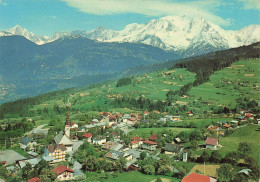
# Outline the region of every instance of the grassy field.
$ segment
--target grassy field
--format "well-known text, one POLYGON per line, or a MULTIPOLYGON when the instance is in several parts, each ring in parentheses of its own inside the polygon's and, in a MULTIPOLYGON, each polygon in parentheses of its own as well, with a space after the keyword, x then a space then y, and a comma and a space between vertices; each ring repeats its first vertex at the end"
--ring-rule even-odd
POLYGON ((205 165, 205 168, 203 164, 200 165, 197 165, 193 167, 191 171, 190 170, 189 174, 194 173, 197 171, 200 171, 203 175, 204 173, 204 168, 205 170, 205 175, 208 176, 215 177, 216 179, 217 175, 217 171, 216 171, 219 167, 220 169, 220 165, 205 165))
MULTIPOLYGON (((192 88, 190 95, 193 95, 197 97, 201 97, 203 100, 208 101, 217 105, 228 105, 235 106, 236 104, 235 99, 243 95, 243 97, 254 98, 260 102, 260 94, 259 90, 253 89, 253 85, 255 84, 259 86, 260 80, 260 59, 253 59, 249 60, 243 60, 233 63, 231 66, 216 72, 210 77, 210 81, 199 86, 192 88)), ((195 98, 190 98, 193 99, 195 98)))
POLYGON ((163 176, 155 175, 146 175, 139 172, 129 172, 125 173, 119 173, 119 175, 118 176, 114 178, 110 178, 106 180, 103 181, 108 182, 120 182, 124 181, 131 182, 149 182, 158 178, 158 177, 162 178, 169 179, 169 181, 174 182, 179 182, 180 180, 175 178, 163 176))
POLYGON ((205 128, 210 125, 211 125, 213 121, 214 123, 216 122, 223 121, 227 121, 227 122, 232 120, 232 118, 203 118, 201 119, 187 119, 183 122, 190 122, 188 123, 192 122, 196 124, 197 128, 205 128))
POLYGON ((260 131, 255 131, 260 128, 260 125, 249 125, 242 128, 238 129, 232 134, 226 137, 221 138, 219 142, 224 147, 219 151, 224 154, 225 154, 229 152, 236 151, 238 150, 239 143, 242 142, 247 142, 251 143, 253 148, 251 156, 258 161, 258 165, 260 166, 260 141, 259 143, 260 137, 260 131))
POLYGON ((182 131, 186 131, 190 132, 194 130, 193 128, 183 128, 167 127, 164 127, 160 128, 140 128, 133 131, 129 133, 132 136, 138 136, 146 138, 152 135, 150 134, 152 133, 156 133, 160 132, 164 130, 169 130, 175 133, 176 134, 177 134, 182 131))

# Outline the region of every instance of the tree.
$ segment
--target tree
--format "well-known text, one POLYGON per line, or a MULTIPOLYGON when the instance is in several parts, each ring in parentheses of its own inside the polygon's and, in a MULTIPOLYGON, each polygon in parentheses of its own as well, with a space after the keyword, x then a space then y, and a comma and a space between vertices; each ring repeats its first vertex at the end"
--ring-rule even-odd
POLYGON ((232 169, 232 166, 228 164, 223 164, 225 165, 221 165, 221 166, 218 170, 217 168, 218 180, 220 182, 228 182, 232 180, 234 176, 232 169))
POLYGON ((221 156, 219 152, 218 151, 214 151, 211 153, 210 160, 211 162, 218 163, 221 161, 221 156))
POLYGON ((155 173, 155 168, 151 165, 145 165, 143 168, 143 170, 146 174, 150 174, 151 175, 155 173))
POLYGON ((198 141, 203 139, 203 137, 200 131, 196 130, 195 130, 191 132, 190 136, 190 140, 197 140, 198 141))
POLYGON ((6 167, 0 164, 0 178, 5 178, 6 177, 8 173, 6 167))
POLYGON ((231 164, 234 165, 236 164, 239 158, 239 154, 236 152, 231 152, 227 154, 224 159, 225 161, 226 162, 231 164))
POLYGON ((86 160, 83 165, 83 169, 87 170, 88 171, 96 171, 97 167, 97 164, 98 162, 95 156, 89 156, 86 160))
POLYGON ((142 160, 146 158, 147 157, 147 153, 146 152, 142 152, 140 155, 140 157, 142 160))
POLYGON ((29 174, 32 169, 32 165, 30 163, 26 163, 25 167, 22 168, 21 173, 22 173, 22 177, 25 179, 29 177, 29 174))
POLYGON ((48 169, 42 169, 41 173, 40 174, 40 179, 42 179, 42 181, 54 181, 56 178, 56 174, 50 170, 48 169))
POLYGON ((162 155, 159 161, 158 160, 159 166, 166 165, 171 165, 171 160, 169 156, 164 154, 165 155, 162 155))
POLYGON ((121 157, 116 161, 115 166, 116 164, 116 169, 121 172, 122 172, 125 166, 127 161, 126 160, 125 158, 121 157))
POLYGON ((170 166, 168 165, 160 165, 160 167, 158 169, 158 174, 163 174, 170 173, 172 170, 170 166))
POLYGON ((198 142, 195 140, 191 140, 191 149, 195 151, 196 149, 197 151, 198 146, 198 142))
POLYGON ((238 153, 239 153, 241 157, 243 157, 247 156, 252 153, 252 144, 251 144, 247 142, 241 142, 240 144, 239 142, 238 153))
POLYGON ((259 177, 259 168, 257 164, 257 161, 254 159, 250 157, 249 157, 245 158, 245 160, 246 164, 247 162, 248 168, 252 170, 251 174, 250 174, 252 179, 257 180, 259 177))
POLYGON ((204 150, 200 157, 201 158, 203 162, 205 162, 209 161, 209 154, 204 150))

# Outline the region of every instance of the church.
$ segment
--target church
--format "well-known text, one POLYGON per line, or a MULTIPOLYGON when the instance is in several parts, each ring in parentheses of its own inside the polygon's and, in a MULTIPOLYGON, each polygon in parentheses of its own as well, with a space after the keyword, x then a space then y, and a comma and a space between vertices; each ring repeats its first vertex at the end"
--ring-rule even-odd
POLYGON ((70 123, 69 114, 67 114, 65 125, 65 127, 64 131, 60 131, 58 135, 55 136, 54 140, 57 145, 59 144, 63 144, 67 148, 66 152, 71 152, 73 151, 73 147, 72 147, 73 145, 71 140, 70 139, 70 123))

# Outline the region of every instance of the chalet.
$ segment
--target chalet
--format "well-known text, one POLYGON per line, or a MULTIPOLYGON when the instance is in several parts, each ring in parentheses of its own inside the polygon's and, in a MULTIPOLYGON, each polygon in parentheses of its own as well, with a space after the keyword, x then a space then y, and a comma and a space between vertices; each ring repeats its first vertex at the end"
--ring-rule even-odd
POLYGON ((71 128, 78 128, 78 124, 77 124, 73 122, 71 122, 70 125, 71 128))
POLYGON ((152 111, 156 114, 160 114, 160 112, 155 110, 156 111, 152 111))
POLYGON ((24 149, 24 150, 26 149, 31 150, 35 150, 36 148, 37 143, 32 139, 27 136, 23 137, 20 141, 20 148, 24 149))
POLYGON ((260 119, 257 119, 257 124, 260 125, 260 119))
POLYGON ((223 129, 217 126, 211 125, 207 127, 207 130, 210 131, 215 131, 218 137, 219 136, 224 136, 224 131, 221 130, 223 129))
POLYGON ((207 149, 216 150, 218 145, 218 139, 214 138, 207 137, 206 142, 205 140, 206 147, 207 149))
POLYGON ((74 179, 74 171, 70 168, 66 166, 60 165, 56 167, 57 168, 52 169, 52 173, 53 171, 57 176, 56 180, 59 181, 70 180, 74 179))
POLYGON ((4 161, 1 161, 1 165, 6 166, 6 163, 8 162, 4 161))
POLYGON ((184 148, 180 145, 176 144, 166 144, 164 148, 165 154, 171 155, 175 155, 180 153, 183 149, 184 148))
POLYGON ((63 144, 66 148, 67 149, 66 152, 72 152, 73 150, 72 146, 73 146, 72 142, 71 141, 68 137, 67 134, 66 136, 62 130, 58 135, 55 136, 54 140, 56 144, 56 145, 61 144, 63 144))
POLYGON ((251 120, 254 120, 254 115, 251 113, 246 113, 245 116, 246 117, 251 120))
POLYGON ((227 123, 222 126, 228 129, 232 128, 230 124, 227 123))
POLYGON ((131 117, 129 114, 124 114, 122 118, 123 122, 125 122, 125 123, 132 118, 131 117))
POLYGON ((139 136, 135 136, 131 138, 131 143, 130 141, 131 148, 137 148, 143 144, 143 138, 137 137, 139 136))
POLYGON ((63 161, 66 161, 65 157, 67 149, 65 145, 61 144, 58 144, 54 145, 50 145, 44 149, 44 152, 45 156, 49 156, 53 157, 53 161, 50 163, 55 163, 63 161))
POLYGON ((108 152, 105 156, 105 157, 113 160, 117 160, 121 157, 125 158, 127 161, 134 159, 132 158, 134 157, 130 154, 128 153, 113 151, 108 152))
POLYGON ((186 112, 187 116, 193 116, 194 115, 191 111, 187 111, 189 112, 186 112))
POLYGON ((200 174, 194 173, 193 173, 189 174, 190 175, 184 177, 181 182, 217 182, 217 180, 211 177, 200 174))
POLYGON ((93 118, 92 123, 99 123, 99 120, 98 119, 94 119, 93 118))
POLYGON ((238 125, 239 122, 237 120, 233 120, 229 122, 234 125, 238 125))
POLYGON ((143 142, 142 147, 144 149, 151 150, 155 150, 157 146, 157 143, 155 142, 146 140, 146 141, 143 142))
POLYGON ((150 112, 146 111, 145 111, 142 113, 146 116, 147 114, 148 116, 150 112))
POLYGON ((157 134, 153 134, 153 135, 149 137, 150 142, 151 141, 155 141, 157 138, 157 134))
POLYGON ((180 116, 173 116, 173 121, 180 121, 180 119, 181 121, 180 116))
POLYGON ((43 181, 39 178, 37 177, 33 177, 35 178, 32 178, 26 181, 29 182, 41 182, 43 181))
POLYGON ((123 148, 123 145, 116 142, 109 141, 105 143, 102 147, 102 149, 109 150, 118 151, 123 148))
POLYGON ((97 145, 101 145, 105 143, 106 141, 106 139, 100 136, 96 136, 98 137, 93 138, 92 143, 97 145))
POLYGON ((181 143, 182 142, 180 138, 176 137, 175 139, 174 137, 174 142, 177 143, 181 143))
POLYGON ((90 144, 91 142, 91 141, 93 134, 91 133, 85 133, 83 136, 84 140, 85 138, 90 144))
POLYGON ((240 114, 243 115, 245 114, 246 110, 242 109, 240 109, 240 114))
POLYGON ((119 133, 115 132, 112 132, 113 137, 116 139, 120 139, 120 137, 121 137, 119 133))

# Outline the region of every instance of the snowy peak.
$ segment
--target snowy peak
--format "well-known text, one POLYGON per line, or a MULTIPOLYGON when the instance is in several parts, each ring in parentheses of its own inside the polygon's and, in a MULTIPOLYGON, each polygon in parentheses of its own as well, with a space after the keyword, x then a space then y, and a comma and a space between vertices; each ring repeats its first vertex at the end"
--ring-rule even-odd
POLYGON ((37 36, 18 25, 9 30, 4 32, 0 32, 0 36, 20 35, 25 37, 33 42, 37 44, 43 44, 54 41, 58 39, 65 38, 82 37, 103 42, 125 42, 142 43, 165 49, 163 50, 174 51, 182 55, 185 57, 198 55, 218 50, 232 48, 251 44, 260 41, 260 25, 251 25, 242 29, 237 31, 225 30, 220 27, 219 26, 207 21, 203 18, 190 18, 186 16, 167 16, 157 19, 151 20, 145 24, 141 24, 133 23, 125 26, 123 30, 117 31, 100 27, 90 31, 81 30, 77 30, 70 32, 59 32, 50 37, 44 36, 37 36))
POLYGON ((200 54, 218 50, 242 46, 243 45, 248 45, 260 41, 260 33, 259 25, 252 25, 239 31, 224 30, 217 25, 207 21, 203 18, 190 18, 186 16, 167 16, 159 19, 154 19, 145 24, 136 24, 136 23, 128 25, 121 31, 113 31, 106 29, 96 29, 87 33, 87 37, 100 41, 113 42, 138 42, 150 45, 164 49, 176 51, 181 53, 186 52, 190 49, 195 50, 187 56, 200 54))
POLYGON ((40 45, 43 44, 47 43, 49 38, 48 36, 37 36, 32 33, 31 31, 30 33, 27 29, 20 27, 22 26, 17 25, 15 26, 9 30, 6 31, 13 35, 17 35, 22 36, 35 43, 40 45))

